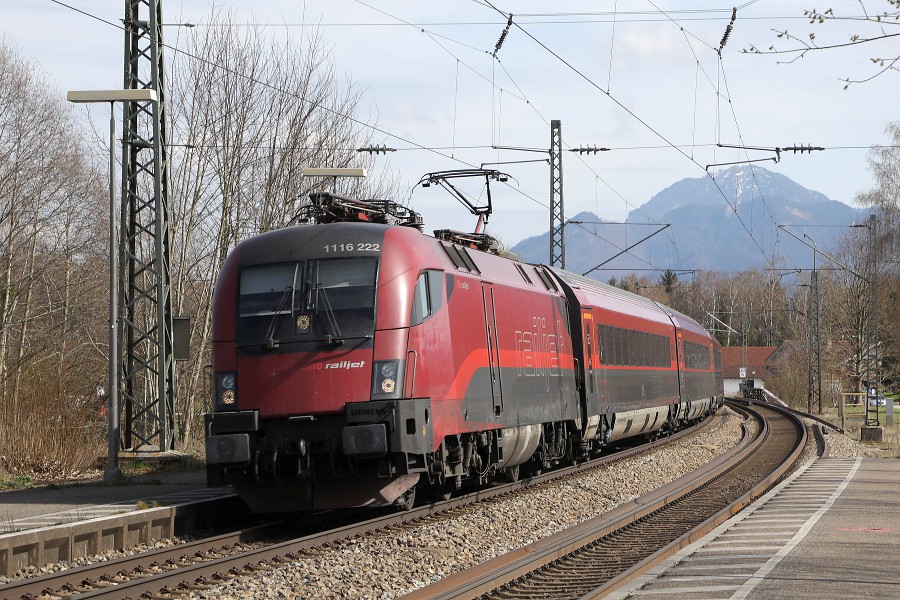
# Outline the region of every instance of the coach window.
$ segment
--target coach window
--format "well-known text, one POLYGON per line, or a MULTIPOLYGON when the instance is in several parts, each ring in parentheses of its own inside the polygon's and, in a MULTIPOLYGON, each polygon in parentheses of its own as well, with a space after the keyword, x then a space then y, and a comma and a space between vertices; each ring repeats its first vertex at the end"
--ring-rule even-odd
POLYGON ((417 280, 413 298, 413 304, 410 322, 411 327, 417 325, 425 321, 441 307, 443 298, 442 291, 443 273, 439 271, 428 270, 422 273, 417 280))
POLYGON ((624 341, 623 330, 619 328, 613 328, 613 335, 615 343, 614 348, 614 354, 613 363, 620 366, 625 364, 624 355, 624 341))
POLYGON ((608 359, 608 352, 605 346, 606 344, 606 337, 603 325, 598 325, 597 330, 597 342, 599 357, 599 361, 598 368, 606 363, 608 359))
POLYGON ((639 348, 636 342, 636 332, 632 330, 626 330, 626 334, 628 350, 628 366, 635 366, 639 364, 638 357, 639 348))
POLYGON ((648 346, 647 341, 646 332, 638 332, 637 336, 639 343, 639 364, 644 367, 648 366, 648 346))

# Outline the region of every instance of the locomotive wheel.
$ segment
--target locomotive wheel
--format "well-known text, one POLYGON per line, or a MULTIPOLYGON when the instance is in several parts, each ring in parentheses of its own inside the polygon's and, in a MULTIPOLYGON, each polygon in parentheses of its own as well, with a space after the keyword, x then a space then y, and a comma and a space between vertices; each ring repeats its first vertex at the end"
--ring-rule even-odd
POLYGON ((571 466, 576 466, 582 462, 584 462, 584 458, 579 448, 580 444, 576 434, 572 433, 567 440, 567 452, 566 452, 568 461, 571 466))
POLYGON ((455 488, 453 482, 445 482, 431 488, 431 497, 432 495, 436 501, 446 501, 451 498, 455 488))
POLYGON ((528 477, 533 477, 541 474, 546 467, 541 460, 538 460, 533 457, 528 463, 521 465, 522 470, 519 474, 528 477))
POLYGON ((401 512, 408 511, 412 509, 415 503, 416 491, 416 487, 413 487, 406 492, 394 502, 394 506, 401 512))
POLYGON ((514 483, 518 481, 520 472, 519 465, 518 465, 504 469, 504 479, 509 483, 514 483))

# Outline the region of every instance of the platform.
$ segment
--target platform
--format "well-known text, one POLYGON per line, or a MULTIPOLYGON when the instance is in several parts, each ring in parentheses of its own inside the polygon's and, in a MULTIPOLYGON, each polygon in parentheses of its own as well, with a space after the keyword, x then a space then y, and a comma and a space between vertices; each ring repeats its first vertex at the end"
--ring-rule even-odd
POLYGON ((231 489, 205 487, 205 472, 158 474, 136 479, 125 485, 105 485, 101 482, 87 482, 69 486, 56 486, 0 492, 0 575, 10 577, 28 567, 39 567, 49 563, 65 561, 184 534, 211 525, 216 514, 237 515, 246 511, 231 489))
POLYGON ((188 471, 139 477, 124 485, 107 485, 99 481, 89 481, 68 485, 0 491, 0 535, 10 532, 57 525, 131 511, 156 505, 171 505, 222 496, 231 492, 220 488, 206 488, 205 471, 188 471))
POLYGON ((819 458, 811 461, 759 500, 703 538, 667 560, 631 585, 612 594, 608 598, 670 598, 756 600, 779 598, 812 600, 862 597, 885 598, 897 597, 900 586, 900 460, 819 458))

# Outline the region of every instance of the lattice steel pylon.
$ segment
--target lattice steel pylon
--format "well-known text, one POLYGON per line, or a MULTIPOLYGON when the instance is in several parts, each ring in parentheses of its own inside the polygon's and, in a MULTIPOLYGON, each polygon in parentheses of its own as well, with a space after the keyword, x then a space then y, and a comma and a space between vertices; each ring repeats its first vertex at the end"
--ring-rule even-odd
POLYGON ((810 288, 807 307, 809 348, 808 353, 808 393, 807 412, 811 413, 814 406, 818 403, 818 413, 822 414, 822 385, 821 370, 820 305, 821 295, 820 295, 818 271, 815 266, 810 276, 810 288))
POLYGON ((878 271, 876 243, 878 239, 877 228, 877 217, 874 213, 869 216, 868 233, 868 250, 866 271, 868 294, 868 305, 866 327, 866 341, 864 345, 864 352, 866 368, 866 411, 865 426, 880 426, 877 404, 870 404, 868 400, 870 395, 878 395, 880 391, 880 369, 878 325, 878 271))
POLYGON ((563 195, 562 141, 560 120, 551 120, 550 161, 550 266, 557 266, 564 269, 566 265, 565 256, 565 219, 563 195))
POLYGON ((174 449, 174 413, 175 369, 174 365, 170 245, 171 234, 168 210, 168 170, 166 143, 161 0, 125 0, 125 89, 155 89, 159 102, 126 102, 123 106, 123 168, 121 210, 119 310, 122 320, 121 402, 124 406, 124 446, 135 450, 164 451, 174 449))

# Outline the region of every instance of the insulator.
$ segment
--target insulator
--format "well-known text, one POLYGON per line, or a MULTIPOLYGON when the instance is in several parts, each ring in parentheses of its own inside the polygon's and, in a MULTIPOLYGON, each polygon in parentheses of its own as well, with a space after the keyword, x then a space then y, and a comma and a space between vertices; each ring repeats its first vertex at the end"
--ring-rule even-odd
POLYGON ((496 57, 497 53, 502 46, 509 32, 510 28, 512 24, 513 17, 512 13, 510 13, 507 26, 504 29, 498 41, 495 46, 495 49, 492 56, 496 57))
POLYGON ((719 45, 718 52, 721 54, 722 49, 724 48, 727 42, 736 20, 737 12, 736 7, 733 7, 733 11, 732 16, 730 22, 727 26, 719 45))
POLYGON ((727 42, 733 27, 730 23, 726 28, 726 30, 721 40, 719 50, 723 49, 727 42))

